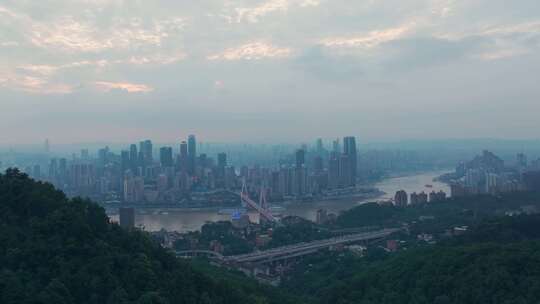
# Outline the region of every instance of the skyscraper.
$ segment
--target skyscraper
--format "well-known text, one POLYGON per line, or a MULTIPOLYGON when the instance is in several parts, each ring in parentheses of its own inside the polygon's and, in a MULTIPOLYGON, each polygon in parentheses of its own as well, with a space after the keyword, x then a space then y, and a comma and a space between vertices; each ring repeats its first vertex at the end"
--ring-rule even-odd
POLYGON ((333 141, 332 146, 332 151, 336 153, 340 153, 340 144, 339 139, 337 139, 333 141))
POLYGON ((305 164, 305 150, 303 149, 298 149, 297 151, 296 149, 295 157, 296 163, 296 167, 299 168, 303 167, 305 164))
POLYGON ((321 173, 323 171, 324 167, 323 162, 323 158, 320 156, 316 156, 314 159, 314 172, 319 173, 321 173))
POLYGON ((162 167, 172 167, 173 165, 173 154, 172 147, 164 147, 160 148, 160 162, 162 167))
POLYGON ((123 180, 123 175, 124 175, 126 170, 130 168, 130 151, 123 150, 122 152, 121 150, 121 174, 123 180))
POLYGON ((137 170, 136 169, 138 166, 138 156, 137 145, 135 144, 131 144, 130 147, 129 157, 130 163, 131 168, 133 173, 136 173, 137 170))
POLYGON ((183 157, 187 158, 188 156, 188 145, 186 141, 182 141, 180 145, 180 155, 183 157))
POLYGON ((396 206, 403 207, 407 206, 408 202, 408 194, 403 190, 399 190, 401 191, 397 191, 395 195, 394 200, 396 206))
POLYGON ((350 174, 349 172, 350 178, 350 185, 354 185, 356 184, 357 174, 357 164, 358 158, 356 142, 355 137, 351 136, 344 138, 344 154, 347 155, 348 159, 350 174))
POLYGON ((351 162, 349 156, 346 154, 341 154, 339 158, 339 186, 342 187, 346 187, 351 185, 352 183, 352 177, 351 162))
POLYGON ((151 140, 147 140, 143 142, 143 149, 141 149, 143 153, 144 159, 145 164, 148 165, 152 164, 153 160, 153 145, 151 140))
POLYGON ((322 155, 324 149, 323 142, 321 138, 319 138, 318 140, 317 138, 316 145, 316 152, 319 156, 322 155))
POLYGON ((332 155, 329 161, 328 168, 328 185, 330 189, 334 189, 338 188, 339 182, 339 160, 337 157, 336 153, 332 153, 332 155))
POLYGON ((223 167, 223 168, 227 166, 227 154, 225 153, 219 153, 218 156, 218 167, 223 167))
POLYGON ((178 167, 181 172, 188 172, 188 145, 186 141, 182 141, 180 145, 180 152, 178 160, 178 167))
POLYGON ((226 177, 227 157, 227 153, 219 153, 217 156, 218 161, 217 170, 217 185, 221 187, 225 187, 226 177))
POLYGON ((195 135, 189 135, 188 138, 188 171, 190 174, 194 174, 196 167, 196 160, 197 156, 196 139, 195 135))

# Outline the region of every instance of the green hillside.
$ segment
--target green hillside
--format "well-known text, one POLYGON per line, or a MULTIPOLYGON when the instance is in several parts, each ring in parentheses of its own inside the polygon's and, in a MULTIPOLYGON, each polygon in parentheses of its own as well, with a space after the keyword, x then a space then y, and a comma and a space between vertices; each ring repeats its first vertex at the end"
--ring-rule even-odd
POLYGON ((122 229, 116 224, 111 224, 102 208, 91 202, 79 199, 70 200, 61 192, 56 190, 50 185, 36 182, 16 170, 8 170, 0 179, 0 304, 85 303, 105 304, 120 303, 294 303, 275 290, 252 283, 245 285, 239 280, 232 281, 221 277, 214 277, 193 268, 188 264, 179 260, 154 243, 146 233, 137 231, 129 232, 122 229))

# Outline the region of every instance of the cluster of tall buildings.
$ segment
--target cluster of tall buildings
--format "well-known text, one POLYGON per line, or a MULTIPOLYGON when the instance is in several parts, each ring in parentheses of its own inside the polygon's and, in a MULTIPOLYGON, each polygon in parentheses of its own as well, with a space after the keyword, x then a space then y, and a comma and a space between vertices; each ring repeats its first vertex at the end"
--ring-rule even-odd
POLYGON ((316 140, 315 149, 308 149, 305 145, 295 151, 293 159, 282 161, 278 168, 242 167, 240 175, 247 180, 249 188, 256 189, 262 185, 267 188, 271 199, 305 198, 320 195, 326 195, 345 190, 354 191, 357 182, 358 170, 358 155, 355 137, 344 137, 342 150, 339 139, 333 141, 331 150, 326 149, 321 139, 316 140))
POLYGON ((516 156, 516 160, 513 166, 506 166, 503 160, 490 151, 485 150, 482 154, 477 156, 470 161, 458 164, 454 174, 454 179, 451 184, 452 194, 453 197, 481 194, 494 194, 527 190, 524 178, 527 172, 536 170, 529 166, 525 155, 520 153, 516 156))
POLYGON ((185 141, 180 141, 177 147, 169 146, 155 147, 151 140, 144 140, 116 153, 107 147, 98 150, 95 157, 85 148, 70 159, 64 158, 51 158, 44 173, 39 165, 25 169, 35 178, 48 181, 71 196, 84 196, 100 201, 112 202, 164 204, 173 204, 212 200, 219 204, 220 198, 230 199, 230 193, 235 192, 245 184, 253 194, 264 188, 270 200, 298 199, 342 191, 354 191, 358 176, 358 155, 355 137, 345 137, 342 141, 335 139, 328 150, 320 139, 312 146, 303 145, 291 153, 282 156, 280 162, 272 166, 262 166, 256 163, 250 166, 244 165, 236 167, 229 162, 228 154, 224 152, 217 153, 214 158, 204 153, 198 153, 197 138, 191 134, 185 141), (214 197, 210 198, 204 194, 213 193, 214 197))

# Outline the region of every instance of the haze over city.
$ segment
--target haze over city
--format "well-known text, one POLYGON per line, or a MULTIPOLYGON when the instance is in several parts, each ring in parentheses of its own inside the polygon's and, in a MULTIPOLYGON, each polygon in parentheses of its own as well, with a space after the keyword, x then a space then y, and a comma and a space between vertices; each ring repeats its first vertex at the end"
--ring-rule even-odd
POLYGON ((380 1, 304 0, 228 1, 180 1, 62 0, 28 1, 0 0, 0 130, 0 144, 41 143, 47 137, 54 143, 95 142, 133 142, 145 137, 160 142, 176 142, 179 137, 194 133, 209 141, 266 141, 299 142, 319 137, 332 138, 346 134, 361 136, 362 140, 431 139, 436 138, 475 138, 538 139, 540 102, 537 76, 540 65, 540 23, 537 0, 508 1, 498 0, 459 1, 447 0, 380 1))

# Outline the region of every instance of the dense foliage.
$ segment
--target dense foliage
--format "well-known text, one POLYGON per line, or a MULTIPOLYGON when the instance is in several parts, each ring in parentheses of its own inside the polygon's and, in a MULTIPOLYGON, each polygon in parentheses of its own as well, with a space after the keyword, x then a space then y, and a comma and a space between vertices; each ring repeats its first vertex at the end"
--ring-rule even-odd
POLYGON ((219 222, 215 222, 207 223, 202 226, 201 231, 193 231, 185 234, 184 238, 176 241, 174 245, 176 250, 181 250, 204 249, 209 250, 213 241, 218 241, 223 247, 222 255, 234 255, 247 253, 253 251, 255 240, 255 235, 251 233, 247 233, 243 230, 234 228, 231 222, 227 221, 221 221, 219 222))
POLYGON ((284 225, 276 227, 273 231, 272 236, 272 240, 267 244, 267 248, 272 248, 279 247, 302 242, 307 242, 316 240, 329 238, 333 236, 328 230, 318 226, 312 222, 298 217, 288 217, 283 220, 284 225))
POLYGON ((523 212, 523 209, 532 209, 536 211, 540 211, 540 192, 518 192, 504 194, 500 196, 482 195, 469 197, 453 198, 425 204, 405 207, 406 208, 386 205, 379 205, 375 203, 365 204, 343 212, 337 219, 336 226, 343 228, 352 228, 373 226, 384 227, 400 226, 404 223, 411 223, 412 234, 427 232, 432 233, 444 233, 446 229, 458 226, 471 226, 476 225, 488 218, 503 215, 507 212, 523 212), (432 220, 422 220, 423 217, 432 218, 432 220))
POLYGON ((337 304, 346 303, 466 303, 539 303, 540 296, 540 215, 493 218, 485 221, 463 236, 436 246, 419 247, 384 257, 379 255, 374 260, 368 252, 368 258, 360 258, 347 254, 327 253, 312 257, 302 263, 284 286, 290 289, 310 297, 314 301, 337 304))
POLYGON ((6 304, 15 303, 53 303, 57 304, 68 303, 276 303, 286 303, 282 297, 278 298, 265 288, 260 288, 257 284, 246 287, 234 281, 211 277, 194 269, 184 262, 180 261, 153 242, 146 233, 137 231, 125 231, 115 224, 110 223, 103 209, 95 204, 81 199, 71 200, 48 184, 38 183, 16 170, 8 170, 5 175, 0 175, 0 279, 0 303, 6 304))

